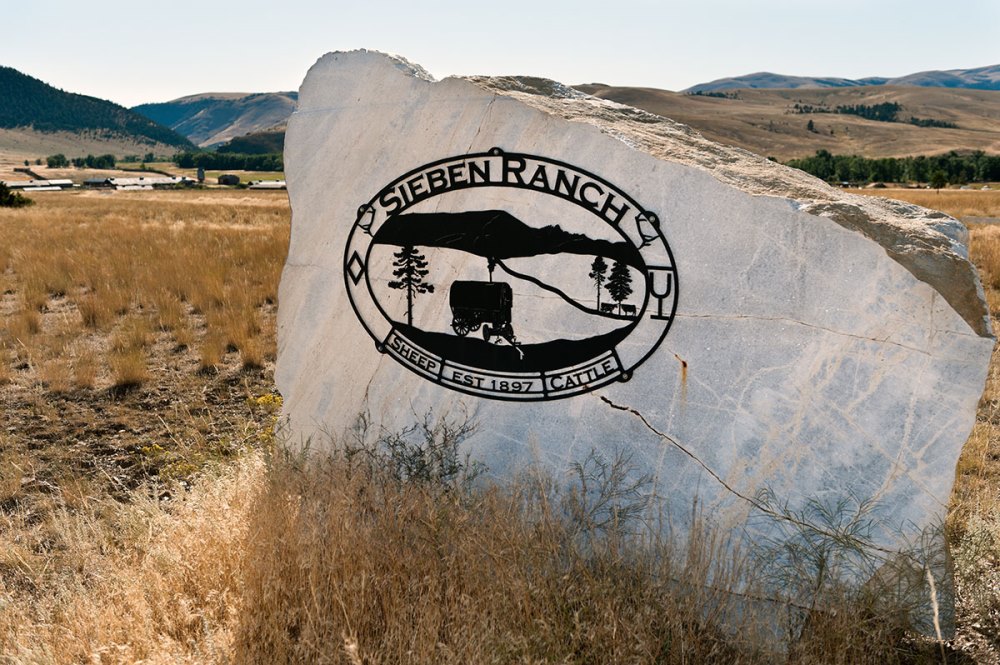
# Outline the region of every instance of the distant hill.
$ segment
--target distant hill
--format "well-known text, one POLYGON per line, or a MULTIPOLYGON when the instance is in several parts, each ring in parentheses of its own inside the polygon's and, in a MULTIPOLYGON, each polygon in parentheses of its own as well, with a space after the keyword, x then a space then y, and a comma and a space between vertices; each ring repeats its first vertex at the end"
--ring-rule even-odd
POLYGON ((930 87, 962 88, 988 90, 1000 90, 1000 64, 973 69, 957 70, 931 71, 921 72, 889 80, 891 85, 906 85, 930 87))
POLYGON ((168 102, 145 104, 132 108, 137 112, 182 134, 201 147, 214 147, 247 134, 283 126, 296 107, 298 94, 294 92, 272 93, 206 93, 185 97, 168 102))
POLYGON ((686 124, 700 131, 708 138, 782 160, 809 156, 822 149, 838 154, 856 154, 868 157, 896 157, 942 153, 952 150, 971 151, 980 150, 1000 155, 1000 91, 958 88, 878 85, 787 89, 747 89, 720 91, 716 96, 684 94, 651 88, 618 87, 590 84, 574 86, 589 94, 639 108, 686 124), (836 113, 838 107, 873 107, 885 104, 899 104, 898 122, 877 121, 856 115, 836 113), (911 118, 951 125, 955 127, 919 126, 908 123, 911 118))
POLYGON ((441 247, 460 250, 484 257, 503 259, 551 254, 571 254, 601 256, 632 265, 641 271, 645 269, 642 259, 633 246, 624 241, 613 242, 563 230, 559 225, 548 225, 538 228, 530 226, 506 211, 496 210, 476 210, 457 213, 405 213, 393 215, 376 232, 373 242, 403 246, 410 245, 441 247))
POLYGON ((183 136, 143 116, 111 102, 92 97, 62 91, 12 68, 0 66, 0 128, 30 142, 32 134, 66 133, 84 135, 87 139, 150 146, 190 147, 191 143, 183 136))
POLYGON ((879 77, 871 77, 860 79, 851 79, 831 77, 811 77, 791 76, 766 72, 761 72, 735 77, 729 77, 695 85, 683 91, 691 93, 714 92, 747 88, 754 89, 780 89, 829 88, 875 86, 905 86, 962 88, 986 90, 1000 90, 1000 64, 981 68, 938 71, 926 71, 895 78, 879 77))
POLYGON ((691 93, 710 92, 748 88, 753 89, 785 89, 853 87, 871 85, 883 85, 888 79, 882 78, 868 78, 859 80, 833 77, 808 77, 784 75, 768 72, 759 72, 740 76, 723 78, 693 86, 683 91, 691 93))

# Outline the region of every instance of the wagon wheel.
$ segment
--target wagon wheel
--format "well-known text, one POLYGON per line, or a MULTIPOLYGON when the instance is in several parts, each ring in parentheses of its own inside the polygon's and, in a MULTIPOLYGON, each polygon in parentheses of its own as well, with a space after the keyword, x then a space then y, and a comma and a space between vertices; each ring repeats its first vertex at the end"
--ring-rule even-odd
POLYGON ((452 326, 456 334, 463 337, 467 335, 472 329, 468 322, 464 320, 460 319, 454 319, 452 325, 452 326))

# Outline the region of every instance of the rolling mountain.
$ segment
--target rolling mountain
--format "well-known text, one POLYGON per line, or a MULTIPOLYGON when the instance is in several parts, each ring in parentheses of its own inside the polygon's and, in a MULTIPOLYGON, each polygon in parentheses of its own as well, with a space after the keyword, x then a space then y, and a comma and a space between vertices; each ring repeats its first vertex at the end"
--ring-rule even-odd
POLYGON ((986 90, 1000 90, 1000 64, 978 68, 920 72, 896 78, 870 77, 856 80, 832 77, 808 77, 781 75, 769 72, 761 72, 735 77, 729 77, 695 85, 682 92, 701 93, 740 89, 788 89, 833 88, 888 85, 893 86, 905 86, 962 88, 986 90))
MULTIPOLYGON (((822 149, 838 154, 856 154, 868 157, 897 157, 943 153, 952 150, 1000 153, 1000 91, 922 86, 893 86, 873 83, 866 85, 846 85, 821 88, 744 89, 723 91, 711 96, 686 94, 652 88, 618 87, 601 84, 577 85, 577 89, 596 96, 632 106, 685 123, 714 140, 785 160, 809 156, 822 149), (879 106, 887 104, 899 105, 897 122, 883 122, 836 112, 837 107, 879 106), (928 121, 939 126, 919 126, 909 122, 911 118, 928 121), (814 112, 802 113, 803 107, 814 112)), ((238 137, 218 148, 220 152, 258 153, 282 151, 284 132, 279 128, 238 137)))
POLYGON ((0 67, 0 129, 5 130, 4 134, 29 142, 33 135, 65 134, 81 136, 91 141, 152 147, 190 147, 191 143, 184 137, 150 119, 111 102, 83 95, 65 92, 9 67, 0 67))
POLYGON ((809 156, 822 149, 835 154, 856 154, 868 157, 897 157, 943 153, 951 150, 968 151, 982 150, 994 154, 1000 153, 1000 91, 958 88, 874 85, 818 88, 729 90, 716 96, 686 94, 651 88, 616 87, 597 84, 574 86, 588 94, 636 107, 690 125, 710 139, 783 160, 809 156), (888 104, 898 105, 898 121, 888 122, 837 112, 838 108, 874 107, 888 104), (919 126, 910 122, 912 118, 949 126, 919 126))
POLYGON ((272 93, 207 93, 185 97, 164 103, 142 104, 131 109, 182 134, 201 147, 214 147, 247 134, 282 127, 296 107, 298 94, 294 92, 272 93))
POLYGON ((1000 65, 994 65, 985 67, 963 70, 925 71, 894 79, 890 79, 889 84, 894 85, 923 86, 928 87, 964 88, 987 90, 1000 90, 1000 65))
POLYGON ((381 226, 374 236, 373 242, 403 246, 412 245, 439 247, 460 250, 481 256, 502 259, 550 254, 574 254, 590 256, 601 256, 633 266, 641 271, 646 270, 641 257, 633 247, 624 241, 612 242, 566 231, 557 225, 549 225, 539 228, 529 226, 506 211, 494 210, 481 210, 456 213, 404 213, 394 215, 381 226))

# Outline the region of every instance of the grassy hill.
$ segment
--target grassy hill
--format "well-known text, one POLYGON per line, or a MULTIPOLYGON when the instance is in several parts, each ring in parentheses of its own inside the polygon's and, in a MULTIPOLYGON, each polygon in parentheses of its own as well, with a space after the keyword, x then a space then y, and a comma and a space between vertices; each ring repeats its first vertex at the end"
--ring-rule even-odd
POLYGON ((268 130, 285 123, 296 107, 298 94, 294 92, 272 93, 207 93, 180 98, 169 102, 138 105, 133 110, 184 135, 201 147, 213 147, 249 133, 268 130))
POLYGON ((233 153, 254 155, 283 153, 284 147, 285 130, 281 129, 273 129, 260 132, 254 132, 236 138, 218 147, 217 152, 222 153, 233 153))
POLYGON ((682 92, 700 92, 719 91, 748 88, 793 89, 800 88, 821 88, 863 86, 895 85, 1000 90, 1000 64, 983 67, 968 69, 923 71, 896 78, 876 77, 869 77, 858 80, 834 77, 814 77, 792 76, 766 72, 760 72, 734 77, 722 78, 690 87, 682 92))
POLYGON ((0 128, 19 134, 68 132, 93 139, 134 143, 139 145, 156 146, 189 147, 190 143, 186 138, 150 119, 111 102, 88 96, 65 92, 9 67, 0 67, 0 128))
POLYGON ((877 85, 807 89, 743 89, 720 92, 713 96, 680 93, 650 88, 616 87, 599 84, 574 86, 592 95, 637 107, 692 126, 711 139, 783 160, 812 155, 822 148, 836 154, 857 154, 869 157, 893 157, 936 154, 954 150, 980 150, 1000 155, 1000 91, 931 87, 877 85), (901 122, 880 122, 855 115, 834 113, 798 113, 795 106, 831 110, 841 107, 898 103, 901 122), (911 117, 953 124, 956 128, 916 126, 905 121, 911 117))

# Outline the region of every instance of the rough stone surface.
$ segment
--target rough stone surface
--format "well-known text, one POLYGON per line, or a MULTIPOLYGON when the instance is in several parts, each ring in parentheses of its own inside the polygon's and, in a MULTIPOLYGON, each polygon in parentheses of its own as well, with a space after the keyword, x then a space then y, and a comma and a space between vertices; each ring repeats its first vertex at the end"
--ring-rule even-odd
POLYGON ((945 513, 958 455, 972 427, 994 340, 976 271, 968 261, 964 226, 945 215, 900 202, 848 195, 800 172, 736 148, 711 143, 687 126, 538 78, 433 78, 401 58, 360 51, 325 55, 309 72, 287 130, 286 172, 293 213, 291 246, 280 289, 278 386, 285 398, 286 432, 292 441, 331 446, 364 412, 387 432, 401 429, 431 411, 438 417, 472 417, 480 428, 464 445, 498 479, 534 463, 559 473, 594 449, 608 456, 623 448, 656 478, 656 488, 682 532, 695 500, 716 527, 754 530, 755 498, 765 489, 791 509, 848 496, 873 500, 874 548, 894 551, 940 525, 945 513), (470 178, 469 162, 493 160, 493 179, 506 158, 492 150, 543 157, 553 179, 557 162, 617 193, 634 203, 620 219, 615 206, 600 212, 543 191, 545 177, 528 187, 488 186, 443 191, 395 212, 389 190, 406 199, 404 174, 415 170, 417 195, 436 181, 422 166, 464 154, 481 157, 447 162, 470 178), (502 304, 495 286, 456 295, 455 281, 489 282, 488 258, 500 259, 492 278, 512 286, 511 331, 521 346, 456 334, 455 298, 502 304), (633 293, 617 304, 606 281, 599 307, 591 262, 596 254, 627 265, 633 293), (436 291, 412 293, 408 326, 406 289, 390 287, 406 245, 428 265, 421 280, 436 291), (589 368, 581 377, 522 381, 519 366, 558 374, 560 353, 589 368), (528 396, 476 393, 475 384, 509 369, 528 396), (606 382, 594 336, 617 343, 614 368, 629 370, 629 380, 606 382), (675 290, 664 300, 646 292, 651 269, 660 280, 672 267, 675 290), (459 357, 473 368, 464 374, 447 364, 459 357), (645 218, 632 217, 654 212, 661 237, 645 218), (430 379, 434 374, 452 376, 450 387, 430 379), (668 315, 656 320, 657 302, 668 315))

